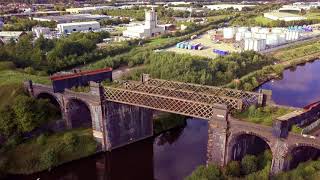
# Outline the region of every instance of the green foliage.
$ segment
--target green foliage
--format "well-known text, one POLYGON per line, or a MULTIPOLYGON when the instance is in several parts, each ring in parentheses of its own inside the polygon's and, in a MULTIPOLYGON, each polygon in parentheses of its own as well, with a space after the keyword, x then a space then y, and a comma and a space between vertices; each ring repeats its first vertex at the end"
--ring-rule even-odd
POLYGON ((84 157, 91 155, 96 152, 96 142, 92 136, 92 129, 75 129, 68 131, 46 136, 46 144, 41 144, 37 142, 40 137, 36 137, 20 143, 13 148, 13 147, 1 154, 0 161, 2 157, 7 157, 6 169, 5 172, 12 174, 29 174, 47 169, 58 165, 67 162, 84 157), (78 140, 72 151, 66 147, 64 142, 67 138, 69 142, 74 142, 73 137, 69 139, 66 134, 75 134, 70 136, 76 136, 78 140))
POLYGON ((9 61, 3 61, 1 62, 0 60, 0 71, 5 70, 14 70, 15 68, 15 67, 14 63, 13 63, 9 61))
POLYGON ((257 171, 258 170, 257 161, 257 157, 252 155, 246 155, 246 157, 245 155, 241 161, 241 170, 242 174, 247 175, 257 171))
POLYGON ((216 180, 223 179, 223 175, 221 171, 218 166, 211 164, 210 163, 207 167, 205 166, 199 166, 191 175, 186 178, 186 180, 200 180, 198 179, 205 180, 216 180))
POLYGON ((23 132, 28 132, 32 130, 40 125, 46 121, 50 115, 49 110, 47 107, 49 106, 49 102, 45 100, 37 100, 37 101, 33 98, 27 96, 21 95, 17 97, 16 97, 15 101, 12 107, 14 107, 13 108, 18 125, 18 129, 22 131, 23 132))
POLYGON ((320 161, 318 160, 316 161, 309 161, 302 163, 300 163, 298 167, 295 169, 287 172, 283 172, 274 177, 273 178, 273 179, 278 180, 282 180, 301 179, 310 179, 315 180, 320 178, 320 173, 319 175, 320 167, 320 161))
POLYGON ((13 134, 16 130, 17 126, 17 122, 15 120, 15 113, 11 107, 7 106, 4 106, 6 107, 0 109, 0 130, 1 134, 6 135, 4 136, 8 137, 13 134))
POLYGON ((246 111, 235 113, 232 115, 236 118, 254 123, 259 124, 267 125, 268 126, 272 126, 273 120, 288 113, 292 111, 292 110, 284 108, 267 106, 263 107, 256 108, 255 106, 250 106, 246 111))
POLYGON ((293 125, 291 128, 291 132, 298 133, 296 134, 301 134, 301 133, 303 129, 297 126, 298 125, 293 125))
POLYGON ((59 162, 58 153, 56 149, 54 148, 50 149, 46 149, 41 155, 40 160, 42 164, 46 166, 51 168, 52 167, 58 163, 59 162))
POLYGON ((74 33, 69 36, 58 39, 46 39, 42 36, 33 42, 33 38, 32 34, 25 35, 19 38, 18 42, 13 41, 7 44, 3 45, 0 49, 0 59, 4 60, 11 61, 18 67, 26 68, 26 72, 30 74, 34 74, 34 70, 41 70, 51 72, 57 71, 67 67, 86 63, 88 61, 93 61, 107 55, 102 53, 96 48, 96 44, 100 42, 105 38, 109 37, 109 33, 105 32, 101 32, 97 33, 93 32, 88 33, 74 33))
POLYGON ((225 169, 225 174, 228 176, 235 177, 239 177, 241 172, 241 167, 239 161, 232 161, 228 163, 225 169))
POLYGON ((63 143, 64 143, 66 148, 70 151, 74 151, 77 146, 79 142, 79 136, 78 138, 77 134, 73 133, 66 133, 63 137, 63 143))
POLYGON ((31 31, 33 27, 38 25, 38 26, 54 28, 56 27, 56 22, 52 21, 50 22, 39 21, 31 20, 27 18, 21 18, 13 17, 9 19, 6 24, 3 28, 4 31, 31 31))
POLYGON ((47 139, 46 135, 42 134, 39 136, 38 136, 36 140, 37 144, 41 145, 45 145, 47 140, 46 137, 47 139))

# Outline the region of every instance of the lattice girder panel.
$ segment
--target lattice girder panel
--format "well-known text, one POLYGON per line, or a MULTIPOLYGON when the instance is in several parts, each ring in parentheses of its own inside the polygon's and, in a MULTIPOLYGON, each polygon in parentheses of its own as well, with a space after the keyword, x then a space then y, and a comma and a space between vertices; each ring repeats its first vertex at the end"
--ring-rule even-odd
POLYGON ((237 98, 242 99, 244 103, 244 106, 249 106, 252 104, 257 104, 259 103, 259 99, 261 99, 262 94, 253 92, 244 91, 232 89, 209 86, 194 84, 178 82, 173 81, 169 81, 158 79, 148 79, 147 84, 155 86, 160 86, 158 85, 162 84, 162 87, 177 88, 178 88, 195 91, 196 89, 200 92, 202 93, 211 94, 217 96, 221 96, 237 98), (198 89, 201 88, 201 90, 198 89))
POLYGON ((231 97, 217 96, 200 92, 199 91, 199 87, 197 91, 191 91, 183 89, 175 89, 166 87, 158 86, 154 86, 147 83, 140 83, 133 81, 127 81, 129 82, 125 82, 123 88, 129 89, 131 90, 160 95, 173 97, 175 98, 179 98, 187 100, 197 101, 210 104, 215 104, 213 103, 221 104, 225 104, 228 108, 230 110, 236 109, 241 111, 243 107, 243 103, 242 99, 232 98, 231 97))
POLYGON ((125 89, 106 87, 104 89, 105 100, 120 103, 131 105, 148 108, 157 110, 189 116, 197 118, 206 119, 212 119, 214 115, 214 110, 218 108, 212 104, 208 104, 195 101, 191 101, 182 99, 159 95, 153 94, 144 93, 125 89))

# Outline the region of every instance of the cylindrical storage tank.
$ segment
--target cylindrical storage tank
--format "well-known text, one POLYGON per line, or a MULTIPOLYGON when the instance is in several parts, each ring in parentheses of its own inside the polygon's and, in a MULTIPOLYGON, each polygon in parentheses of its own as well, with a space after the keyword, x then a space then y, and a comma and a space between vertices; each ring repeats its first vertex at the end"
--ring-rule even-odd
POLYGON ((238 32, 243 33, 248 31, 250 29, 247 27, 239 27, 237 31, 238 32))
POLYGON ((230 27, 226 28, 224 28, 223 31, 223 35, 224 39, 230 39, 234 38, 235 31, 234 28, 230 27))
POLYGON ((235 40, 238 41, 242 41, 240 40, 244 39, 244 32, 239 32, 235 34, 237 35, 236 36, 235 40))
POLYGON ((268 28, 261 28, 260 30, 259 28, 259 33, 270 33, 270 29, 268 28))
POLYGON ((279 44, 282 44, 286 43, 286 34, 284 33, 280 33, 279 36, 279 44))
POLYGON ((266 44, 269 45, 274 46, 279 44, 279 35, 277 34, 268 34, 266 40, 266 44))
POLYGON ((271 32, 274 33, 283 33, 284 32, 284 28, 272 28, 271 32))
POLYGON ((251 32, 254 33, 258 33, 261 28, 262 27, 251 27, 251 32))
POLYGON ((252 34, 254 33, 249 32, 245 32, 244 38, 252 38, 252 34))

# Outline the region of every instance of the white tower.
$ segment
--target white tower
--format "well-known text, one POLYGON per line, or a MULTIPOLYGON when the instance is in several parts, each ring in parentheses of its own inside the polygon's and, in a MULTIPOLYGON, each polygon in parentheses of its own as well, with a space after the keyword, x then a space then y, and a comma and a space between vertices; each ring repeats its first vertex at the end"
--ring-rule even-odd
POLYGON ((150 29, 152 29, 156 28, 157 24, 157 15, 153 7, 152 8, 150 11, 146 11, 145 16, 145 26, 150 29))

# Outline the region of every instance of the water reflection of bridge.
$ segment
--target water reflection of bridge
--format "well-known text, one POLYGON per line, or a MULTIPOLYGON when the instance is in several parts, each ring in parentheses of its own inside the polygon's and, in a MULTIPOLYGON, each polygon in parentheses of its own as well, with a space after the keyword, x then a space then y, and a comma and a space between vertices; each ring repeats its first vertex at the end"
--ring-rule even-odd
MULTIPOLYGON (((155 79, 151 79, 148 75, 144 75, 141 82, 128 81, 104 87, 95 83, 91 83, 89 93, 82 93, 66 90, 61 93, 54 93, 52 87, 36 84, 26 83, 26 86, 31 94, 35 97, 48 97, 59 105, 67 126, 70 128, 76 127, 80 124, 84 124, 89 121, 93 129, 93 135, 100 144, 103 151, 110 151, 119 147, 135 142, 153 135, 153 130, 152 115, 154 110, 168 112, 208 120, 208 141, 207 150, 208 162, 213 162, 224 165, 231 160, 241 159, 245 154, 249 153, 254 154, 262 151, 267 148, 271 150, 273 155, 272 170, 275 173, 288 168, 292 162, 302 158, 303 151, 312 151, 315 157, 318 155, 318 149, 320 149, 320 144, 316 139, 312 139, 288 133, 291 126, 290 121, 278 120, 273 128, 245 122, 235 119, 230 116, 229 112, 235 110, 242 110, 251 105, 261 105, 264 101, 264 94, 207 86, 155 79), (295 154, 295 152, 299 152, 297 158, 289 158, 291 154, 295 154), (258 148, 256 144, 260 144, 262 149, 258 148)), ((310 115, 300 117, 309 119, 310 115)))

